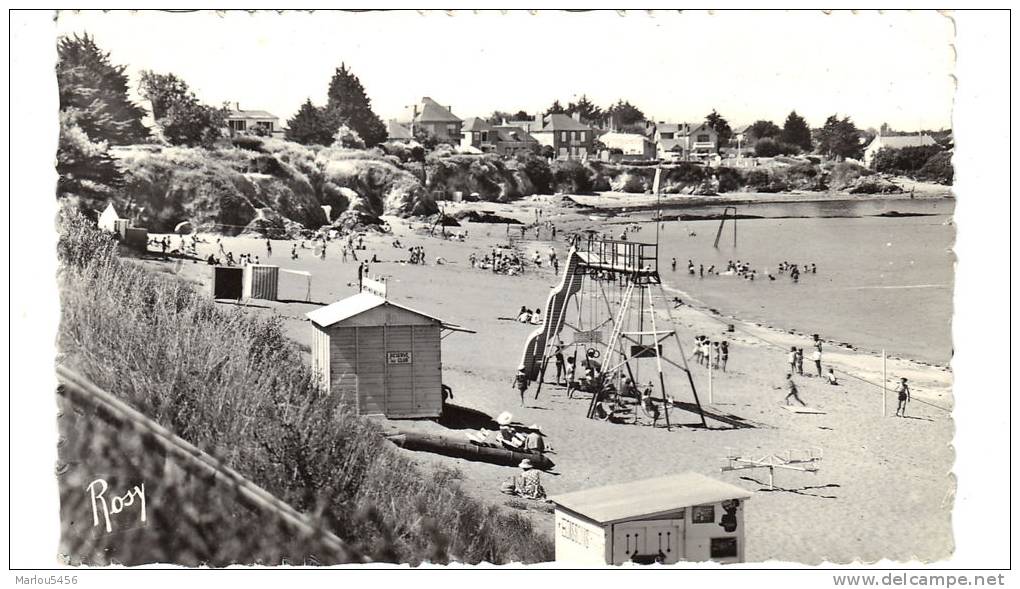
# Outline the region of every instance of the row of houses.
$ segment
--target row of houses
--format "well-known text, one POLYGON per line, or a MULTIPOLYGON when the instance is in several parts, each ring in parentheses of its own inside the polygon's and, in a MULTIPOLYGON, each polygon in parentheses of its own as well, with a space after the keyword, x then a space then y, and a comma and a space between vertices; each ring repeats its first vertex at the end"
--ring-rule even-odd
POLYGON ((502 120, 498 125, 478 117, 461 118, 454 114, 451 107, 442 105, 429 97, 424 97, 415 108, 410 121, 388 121, 390 140, 411 140, 417 130, 428 133, 439 142, 506 156, 548 147, 556 159, 585 159, 602 155, 621 156, 615 159, 658 159, 671 160, 707 158, 716 152, 718 147, 718 133, 706 124, 672 123, 649 123, 639 132, 621 132, 594 125, 582 120, 578 114, 538 114, 526 119, 502 120))
MULTIPOLYGON (((389 141, 412 141, 416 131, 425 132, 440 142, 479 152, 511 157, 524 153, 534 153, 547 146, 556 159, 586 159, 623 160, 702 161, 714 157, 719 147, 719 134, 706 123, 646 122, 641 128, 623 132, 589 124, 576 115, 558 114, 536 115, 528 119, 504 120, 497 125, 478 117, 461 118, 454 114, 451 107, 441 104, 429 97, 424 97, 413 109, 413 115, 410 121, 389 120, 387 124, 389 141)), ((232 133, 282 136, 284 131, 275 115, 261 110, 244 110, 236 103, 225 120, 232 133)), ((896 136, 878 136, 864 150, 864 164, 870 167, 878 150, 918 146, 934 145, 935 141, 928 135, 896 136)), ((736 129, 735 136, 739 143, 746 129, 736 129)))

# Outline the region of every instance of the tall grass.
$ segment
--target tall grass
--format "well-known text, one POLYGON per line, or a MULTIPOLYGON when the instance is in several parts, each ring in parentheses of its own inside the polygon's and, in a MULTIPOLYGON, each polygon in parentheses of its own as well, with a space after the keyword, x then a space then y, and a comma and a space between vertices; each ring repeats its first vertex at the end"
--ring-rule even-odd
POLYGON ((319 388, 295 344, 286 338, 279 320, 252 316, 239 309, 225 310, 174 277, 162 276, 115 255, 116 246, 75 213, 63 216, 60 243, 62 316, 59 338, 60 360, 197 446, 218 455, 239 472, 300 510, 322 518, 336 535, 377 560, 405 562, 538 562, 552 560, 551 542, 534 531, 528 519, 473 500, 456 484, 456 474, 444 471, 432 474, 422 471, 383 440, 374 424, 355 415, 319 388))

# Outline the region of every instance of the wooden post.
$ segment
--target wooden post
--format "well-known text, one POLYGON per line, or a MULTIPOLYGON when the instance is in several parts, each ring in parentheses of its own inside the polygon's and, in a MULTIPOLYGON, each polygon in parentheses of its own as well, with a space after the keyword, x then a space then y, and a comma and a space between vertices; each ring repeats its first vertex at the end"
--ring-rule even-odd
POLYGON ((882 353, 883 381, 882 384, 882 411, 883 417, 887 417, 887 402, 886 398, 887 394, 887 371, 886 352, 883 348, 882 353))
POLYGON ((714 372, 710 356, 708 367, 709 368, 708 375, 708 381, 709 405, 714 404, 713 372, 714 372))

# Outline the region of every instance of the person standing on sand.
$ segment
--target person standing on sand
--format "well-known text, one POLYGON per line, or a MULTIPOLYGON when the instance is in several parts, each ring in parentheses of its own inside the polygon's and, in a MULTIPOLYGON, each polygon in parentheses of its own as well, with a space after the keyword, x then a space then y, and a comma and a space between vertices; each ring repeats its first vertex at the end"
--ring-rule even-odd
POLYGON ((560 385, 562 381, 560 377, 565 376, 565 363, 562 345, 557 345, 554 352, 554 357, 556 369, 556 384, 560 385))
POLYGON ((266 239, 267 258, 272 256, 272 248, 271 243, 269 239, 266 239))
POLYGON ((720 367, 725 373, 728 360, 728 342, 724 340, 720 345, 720 367))
POLYGON ((822 371, 822 361, 821 363, 822 356, 819 348, 816 348, 811 355, 811 359, 814 363, 817 372, 817 376, 820 378, 823 376, 822 371))
POLYGON ((796 347, 791 347, 789 352, 787 356, 787 360, 790 368, 789 369, 791 373, 796 372, 797 358, 797 354, 796 347))
POLYGON ((672 271, 676 272, 677 261, 675 257, 673 257, 672 260, 671 265, 672 267, 672 271))
POLYGON ((896 416, 906 417, 905 411, 910 400, 910 391, 907 382, 907 378, 904 377, 900 379, 900 383, 895 391, 898 396, 898 403, 896 412, 896 416))
POLYGON ((804 358, 803 353, 803 349, 799 347, 796 351, 796 368, 798 375, 803 376, 803 362, 804 358))
POLYGON ((791 397, 803 406, 807 406, 806 405, 799 396, 798 388, 792 378, 792 373, 786 373, 786 388, 788 392, 785 398, 785 402, 787 406, 791 405, 790 400, 791 397))
POLYGON ((528 388, 529 384, 524 368, 522 367, 518 369, 518 370, 514 380, 514 386, 519 392, 521 400, 521 407, 525 406, 525 394, 528 388))

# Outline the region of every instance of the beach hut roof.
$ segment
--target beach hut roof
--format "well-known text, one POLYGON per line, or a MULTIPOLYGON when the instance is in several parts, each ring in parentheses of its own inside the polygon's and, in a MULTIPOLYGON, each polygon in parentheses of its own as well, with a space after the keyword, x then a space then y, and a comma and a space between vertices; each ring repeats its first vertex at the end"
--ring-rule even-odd
POLYGON ((439 319, 407 307, 396 304, 386 299, 367 292, 361 292, 332 304, 307 313, 306 317, 313 323, 321 327, 328 327, 345 320, 383 305, 389 305, 432 320, 442 322, 439 319))
POLYGON ((661 515, 689 506, 715 503, 730 499, 745 499, 751 497, 752 493, 742 488, 692 472, 678 474, 579 491, 554 496, 549 499, 558 506, 582 515, 601 524, 605 524, 661 515))

